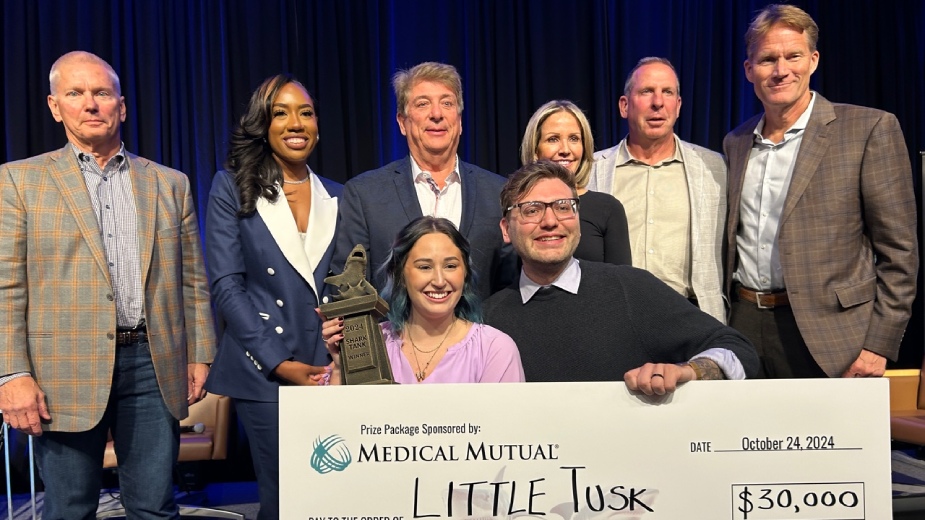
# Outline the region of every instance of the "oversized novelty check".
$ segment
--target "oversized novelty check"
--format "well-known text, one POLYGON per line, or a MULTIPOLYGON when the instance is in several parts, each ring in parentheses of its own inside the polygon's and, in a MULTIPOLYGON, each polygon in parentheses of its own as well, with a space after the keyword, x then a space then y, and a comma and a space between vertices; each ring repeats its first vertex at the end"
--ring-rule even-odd
POLYGON ((842 379, 834 380, 710 381, 687 383, 667 398, 655 399, 629 392, 623 383, 558 383, 366 386, 280 389, 281 517, 287 520, 391 520, 532 517, 551 519, 616 518, 734 520, 885 520, 891 518, 891 488, 888 381, 884 379, 842 379))

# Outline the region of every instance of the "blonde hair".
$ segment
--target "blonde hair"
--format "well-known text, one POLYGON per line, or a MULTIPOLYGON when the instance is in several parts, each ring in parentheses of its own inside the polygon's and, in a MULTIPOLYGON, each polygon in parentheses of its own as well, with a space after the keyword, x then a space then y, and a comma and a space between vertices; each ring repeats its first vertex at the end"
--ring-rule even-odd
POLYGON ((819 33, 819 28, 810 15, 801 9, 792 5, 772 4, 762 9, 751 22, 745 34, 745 40, 747 56, 751 59, 760 40, 776 25, 782 25, 806 35, 808 45, 811 53, 816 51, 819 33))
POLYGON ((531 117, 527 124, 520 148, 522 165, 526 165, 537 160, 536 152, 541 136, 540 128, 547 118, 553 114, 560 112, 566 112, 575 117, 581 129, 583 151, 579 166, 575 174, 575 182, 578 188, 583 188, 589 183, 594 151, 594 144, 590 125, 584 113, 579 107, 569 100, 554 100, 546 103, 537 109, 531 117))
POLYGON ((454 66, 436 62, 423 62, 409 69, 398 70, 392 77, 392 85, 396 96, 397 106, 397 113, 402 116, 407 116, 407 107, 411 91, 419 82, 428 81, 439 83, 444 85, 456 94, 458 114, 463 111, 462 83, 461 78, 454 66))

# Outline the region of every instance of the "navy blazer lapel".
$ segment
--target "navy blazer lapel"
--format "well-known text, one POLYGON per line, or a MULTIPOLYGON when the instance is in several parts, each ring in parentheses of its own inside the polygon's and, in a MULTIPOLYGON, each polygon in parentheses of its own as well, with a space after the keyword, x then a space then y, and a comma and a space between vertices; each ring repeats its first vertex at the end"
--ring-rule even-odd
POLYGON ((52 163, 50 167, 52 178, 75 219, 78 227, 98 265, 109 283, 112 283, 100 232, 100 225, 87 189, 85 181, 75 155, 69 144, 57 152, 57 157, 52 156, 52 163))
POLYGON ((462 191, 462 204, 461 219, 459 231, 464 236, 468 236, 475 217, 476 202, 479 194, 478 181, 478 176, 473 173, 470 165, 459 160, 459 173, 462 191))
MULTIPOLYGON (((338 210, 338 198, 329 194, 320 178, 313 172, 310 173, 312 187, 312 205, 306 235, 313 238, 304 244, 305 253, 314 272, 318 271, 318 267, 322 264, 323 257, 331 250, 335 234, 338 210)), ((322 285, 320 284, 312 284, 313 289, 322 285)), ((327 276, 326 269, 324 273, 320 273, 322 277, 327 276)))
POLYGON ((272 238, 286 259, 296 271, 311 287, 317 296, 319 291, 316 286, 314 276, 314 268, 311 264, 302 241, 296 224, 281 185, 277 184, 279 195, 275 201, 271 201, 262 196, 257 199, 256 206, 257 212, 269 231, 272 238))
POLYGON ((416 219, 423 216, 420 203, 414 185, 411 173, 411 156, 407 156, 398 166, 395 171, 394 183, 399 202, 402 206, 409 221, 416 219))
POLYGON ((781 217, 781 223, 785 223, 796 206, 816 172, 822 159, 825 155, 829 146, 828 136, 829 132, 829 124, 836 119, 835 111, 831 103, 817 93, 815 93, 816 98, 813 110, 808 121, 796 160, 790 184, 781 217))

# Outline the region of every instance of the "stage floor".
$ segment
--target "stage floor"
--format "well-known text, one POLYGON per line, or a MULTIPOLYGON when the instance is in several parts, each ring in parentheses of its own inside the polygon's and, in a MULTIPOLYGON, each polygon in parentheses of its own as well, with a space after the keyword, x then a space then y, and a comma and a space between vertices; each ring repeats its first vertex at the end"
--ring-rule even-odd
MULTIPOLYGON (((178 492, 176 498, 178 504, 210 507, 244 514, 247 520, 256 519, 259 508, 256 482, 228 482, 222 483, 208 484, 203 491, 190 493, 178 492)), ((32 514, 31 499, 29 494, 18 494, 13 496, 13 520, 29 520, 33 518, 32 514)), ((118 489, 101 491, 98 513, 119 508, 118 489)), ((39 492, 36 496, 36 518, 41 519, 43 493, 39 492)), ((5 499, 0 506, 0 520, 8 520, 7 503, 5 499)), ((196 518, 205 520, 209 517, 196 515, 196 518)))
MULTIPOLYGON (((925 461, 914 458, 906 452, 895 449, 892 453, 893 485, 893 520, 920 520, 925 518, 925 461)), ((257 487, 255 482, 228 482, 208 484, 203 491, 189 494, 177 492, 177 500, 178 504, 212 507, 244 514, 247 520, 255 520, 259 509, 258 502, 257 487)), ((31 502, 29 494, 16 494, 13 501, 13 520, 28 520, 32 518, 31 502)), ((118 489, 101 491, 99 513, 119 507, 118 489)), ((36 496, 36 518, 41 518, 43 493, 39 492, 36 496)), ((6 500, 0 506, 0 520, 8 519, 6 500)), ((208 517, 196 516, 204 519, 208 517)))

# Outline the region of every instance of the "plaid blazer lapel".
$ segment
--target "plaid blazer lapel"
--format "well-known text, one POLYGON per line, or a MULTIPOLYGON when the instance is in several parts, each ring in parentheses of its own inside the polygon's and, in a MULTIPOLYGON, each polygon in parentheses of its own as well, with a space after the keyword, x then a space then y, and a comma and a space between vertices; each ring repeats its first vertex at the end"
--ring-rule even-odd
POLYGON ((732 284, 732 276, 737 266, 737 251, 736 236, 739 219, 739 213, 747 163, 751 148, 754 141, 753 132, 762 116, 760 114, 753 117, 729 133, 724 139, 723 150, 727 158, 727 209, 726 228, 724 246, 724 288, 728 297, 732 284))
POLYGON ((93 257, 104 275, 108 283, 112 284, 100 233, 99 220, 94 211, 80 167, 69 145, 58 151, 58 156, 53 158, 50 170, 53 180, 75 219, 79 229, 90 249, 93 257))
POLYGON ((828 135, 829 131, 829 124, 837 118, 831 104, 816 92, 817 97, 813 111, 807 124, 797 157, 781 217, 781 223, 786 222, 810 183, 829 147, 828 135))
POLYGON ((730 173, 733 178, 731 184, 733 184, 735 193, 740 197, 744 183, 745 174, 747 167, 748 158, 751 150, 754 138, 750 131, 748 134, 736 140, 730 156, 730 163, 737 166, 734 174, 730 173))
POLYGON ((727 173, 728 205, 727 211, 729 215, 727 223, 727 233, 734 238, 738 224, 740 203, 749 154, 754 140, 752 132, 761 116, 754 118, 754 124, 750 123, 742 127, 742 133, 734 138, 727 141, 729 145, 727 151, 729 168, 727 173))
POLYGON ((126 152, 129 163, 129 175, 131 176, 136 208, 137 219, 138 243, 142 280, 143 284, 148 278, 152 258, 156 225, 158 188, 157 183, 157 172, 150 168, 147 160, 126 152))

